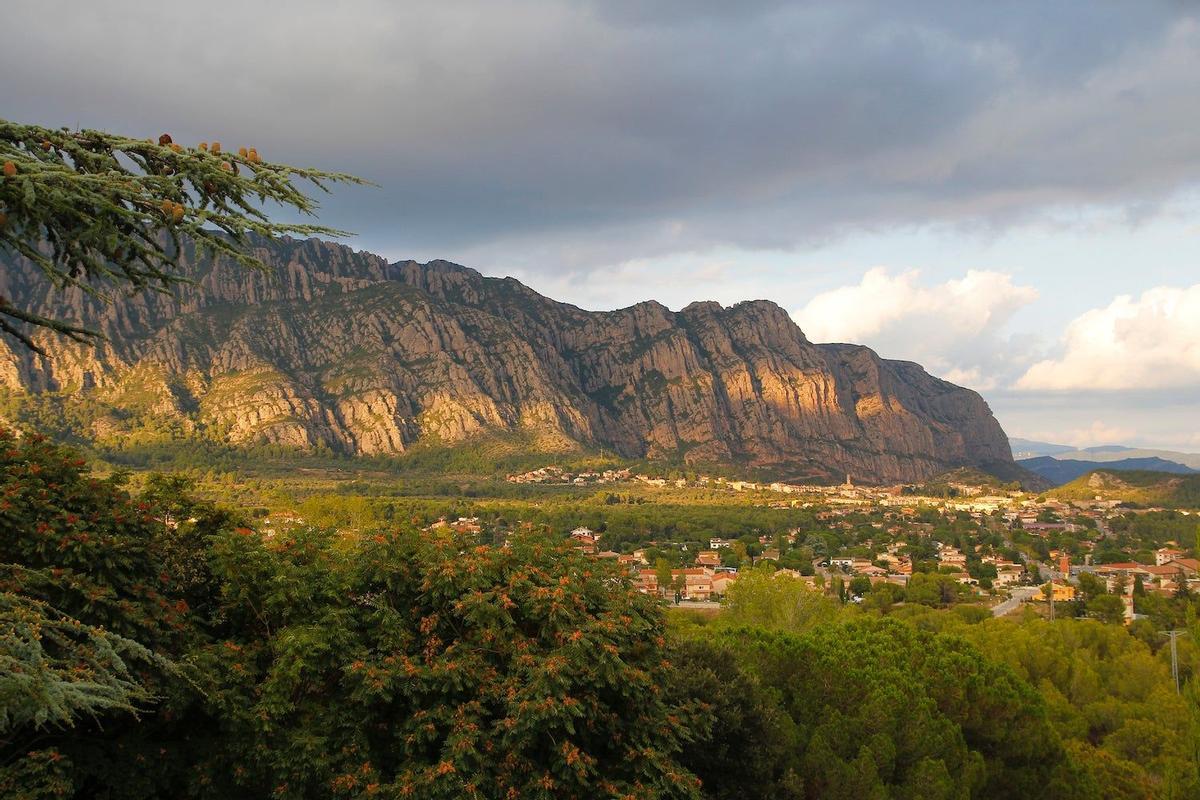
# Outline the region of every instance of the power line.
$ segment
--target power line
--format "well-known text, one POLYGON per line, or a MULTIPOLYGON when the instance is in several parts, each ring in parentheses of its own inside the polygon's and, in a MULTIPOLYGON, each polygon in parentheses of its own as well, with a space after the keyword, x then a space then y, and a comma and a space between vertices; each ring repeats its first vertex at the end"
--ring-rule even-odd
POLYGON ((1187 630, 1182 630, 1176 629, 1168 631, 1161 631, 1158 633, 1169 637, 1171 650, 1171 662, 1172 676, 1174 681, 1177 694, 1181 691, 1180 686, 1177 651, 1177 636, 1189 634, 1187 630))

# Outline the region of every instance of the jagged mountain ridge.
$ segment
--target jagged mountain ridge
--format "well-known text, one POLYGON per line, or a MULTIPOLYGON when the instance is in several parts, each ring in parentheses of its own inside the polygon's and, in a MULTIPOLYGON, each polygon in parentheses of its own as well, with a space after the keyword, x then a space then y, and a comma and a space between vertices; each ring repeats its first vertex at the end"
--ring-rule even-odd
POLYGON ((916 364, 882 359, 864 346, 810 343, 781 307, 760 299, 725 308, 715 303, 695 303, 676 313, 653 301, 610 312, 591 312, 545 298, 512 278, 491 278, 445 261, 390 263, 379 257, 320 240, 286 240, 257 247, 268 270, 249 271, 184 250, 179 263, 194 283, 169 295, 149 292, 106 306, 79 292, 56 294, 24 262, 5 266, 0 292, 41 313, 89 320, 110 338, 98 346, 81 346, 43 334, 49 360, 5 342, 0 357, 0 386, 16 392, 55 392, 90 398, 115 412, 93 420, 89 436, 122 436, 122 409, 134 409, 170 423, 174 436, 201 436, 234 443, 267 442, 361 454, 398 454, 420 445, 461 443, 493 431, 524 431, 546 450, 601 446, 629 457, 672 457, 694 462, 730 462, 770 468, 784 477, 842 477, 878 482, 923 480, 954 467, 1013 463, 1006 437, 980 395, 930 376, 916 364))

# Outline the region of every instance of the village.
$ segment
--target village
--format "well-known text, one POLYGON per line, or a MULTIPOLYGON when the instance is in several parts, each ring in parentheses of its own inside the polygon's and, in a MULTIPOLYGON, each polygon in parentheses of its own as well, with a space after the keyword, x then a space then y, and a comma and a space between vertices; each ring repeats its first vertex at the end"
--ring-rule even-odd
POLYGON ((846 534, 840 548, 797 528, 780 537, 730 538, 714 535, 697 546, 677 542, 647 541, 639 547, 606 548, 603 533, 579 526, 567 534, 579 550, 600 559, 612 559, 625 569, 640 590, 674 604, 716 607, 745 569, 767 568, 777 577, 799 580, 816 590, 858 603, 879 583, 907 589, 915 574, 937 575, 939 583, 958 583, 956 601, 984 604, 997 615, 1013 613, 1029 602, 1052 615, 1054 603, 1072 603, 1079 597, 1081 581, 1095 592, 1096 581, 1121 601, 1122 619, 1127 625, 1137 617, 1133 595, 1151 593, 1169 597, 1200 590, 1200 562, 1193 551, 1170 539, 1157 547, 1127 552, 1131 543, 1112 533, 1113 522, 1131 516, 1164 513, 1164 508, 1126 508, 1120 500, 1065 501, 967 483, 949 483, 949 496, 916 495, 910 487, 869 487, 855 485, 850 478, 836 486, 762 483, 703 476, 687 479, 635 474, 628 469, 575 473, 551 467, 508 477, 508 481, 580 485, 630 482, 652 487, 717 489, 733 493, 753 493, 756 503, 767 507, 811 509, 821 528, 846 534))
MULTIPOLYGON (((676 490, 694 488, 740 500, 727 510, 736 516, 738 506, 801 513, 812 522, 777 533, 730 535, 716 528, 702 538, 639 536, 615 528, 594 530, 584 525, 546 530, 567 537, 581 553, 617 564, 639 590, 673 605, 718 610, 739 576, 750 570, 766 570, 779 579, 788 578, 847 603, 878 602, 884 595, 898 602, 981 605, 999 617, 1029 607, 1049 616, 1099 590, 1120 599, 1120 619, 1127 625, 1139 617, 1134 598, 1155 595, 1169 598, 1200 591, 1200 563, 1194 548, 1200 512, 1132 507, 1118 499, 1065 500, 987 485, 951 483, 941 495, 925 494, 906 486, 879 487, 855 485, 851 478, 835 486, 754 482, 699 475, 687 479, 639 474, 628 468, 576 473, 551 466, 506 478, 510 482, 569 486, 602 485, 641 487, 650 502, 676 496, 676 490), (1185 535, 1147 537, 1136 534, 1135 527, 1171 515, 1185 535)), ((505 535, 477 517, 437 520, 429 526, 469 534, 489 534, 492 541, 502 543, 505 535)), ((269 537, 280 527, 305 523, 296 513, 278 512, 263 521, 261 530, 269 537)), ((518 519, 513 526, 532 527, 518 519)))

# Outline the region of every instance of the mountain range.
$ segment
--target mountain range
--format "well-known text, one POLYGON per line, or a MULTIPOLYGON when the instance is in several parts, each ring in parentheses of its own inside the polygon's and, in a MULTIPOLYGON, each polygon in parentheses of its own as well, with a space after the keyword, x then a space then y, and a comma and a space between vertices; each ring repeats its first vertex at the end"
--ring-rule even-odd
POLYGON ((1110 464, 1128 459, 1156 458, 1195 470, 1200 470, 1200 453, 1191 453, 1162 449, 1133 447, 1122 445, 1104 445, 1082 448, 1025 439, 1010 436, 1010 445, 1015 459, 1023 460, 1041 456, 1048 456, 1061 460, 1066 459, 1110 464))
POLYGON ((615 311, 588 311, 544 297, 512 278, 497 279, 445 261, 395 263, 333 242, 285 240, 255 244, 263 270, 249 270, 197 253, 187 244, 179 254, 180 271, 190 282, 169 293, 145 292, 108 305, 81 291, 59 293, 46 284, 29 262, 13 261, 0 273, 0 293, 44 316, 82 320, 103 333, 106 340, 85 346, 40 333, 45 358, 6 341, 0 344, 0 389, 9 418, 51 420, 88 442, 201 441, 247 446, 264 444, 350 455, 400 456, 418 450, 471 446, 490 435, 518 436, 524 448, 547 453, 606 451, 623 457, 743 465, 795 480, 919 481, 957 467, 978 467, 1011 478, 1016 472, 1007 437, 978 393, 930 376, 915 363, 883 359, 865 346, 811 343, 782 307, 762 299, 733 306, 698 301, 675 313, 653 300, 615 311))
POLYGON ((1041 456, 1033 458, 1017 460, 1019 465, 1045 478, 1054 485, 1066 484, 1082 476, 1102 468, 1107 471, 1151 471, 1163 473, 1186 474, 1195 474, 1197 471, 1185 465, 1155 457, 1128 458, 1105 462, 1059 458, 1047 456, 1041 456))
POLYGON ((1128 447, 1121 445, 1106 445, 1077 449, 1069 446, 1012 437, 1010 443, 1014 456, 1021 467, 1041 476, 1055 485, 1063 485, 1100 468, 1110 471, 1151 471, 1176 474, 1191 474, 1200 472, 1200 455, 1167 450, 1128 447))

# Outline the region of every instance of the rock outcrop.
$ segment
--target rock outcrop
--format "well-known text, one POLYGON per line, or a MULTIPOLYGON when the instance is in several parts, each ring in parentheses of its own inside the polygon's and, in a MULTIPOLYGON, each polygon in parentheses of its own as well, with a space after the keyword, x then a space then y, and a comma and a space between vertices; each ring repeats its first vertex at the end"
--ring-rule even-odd
POLYGON ((1013 463, 1006 437, 980 395, 930 376, 916 364, 881 359, 865 346, 810 343, 782 308, 762 299, 728 307, 697 302, 676 313, 653 301, 610 312, 590 312, 546 298, 511 278, 495 279, 444 261, 396 263, 319 240, 286 240, 259 248, 267 270, 250 271, 188 251, 181 254, 182 271, 194 282, 170 294, 146 292, 107 306, 82 293, 57 293, 25 262, 8 263, 0 276, 0 293, 45 315, 83 320, 108 337, 100 345, 78 345, 40 333, 49 357, 37 356, 8 341, 0 345, 0 386, 13 393, 44 393, 90 401, 86 434, 101 440, 123 435, 131 419, 156 419, 174 438, 195 436, 233 443, 270 443, 356 454, 400 454, 416 445, 453 445, 495 432, 522 432, 544 449, 603 448, 628 457, 675 458, 690 462, 733 462, 770 469, 787 478, 839 478, 847 473, 867 482, 916 481, 955 467, 1013 463))

